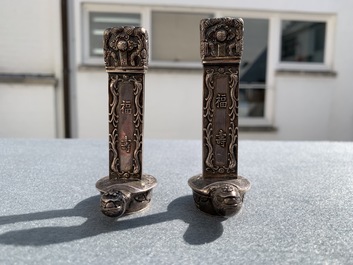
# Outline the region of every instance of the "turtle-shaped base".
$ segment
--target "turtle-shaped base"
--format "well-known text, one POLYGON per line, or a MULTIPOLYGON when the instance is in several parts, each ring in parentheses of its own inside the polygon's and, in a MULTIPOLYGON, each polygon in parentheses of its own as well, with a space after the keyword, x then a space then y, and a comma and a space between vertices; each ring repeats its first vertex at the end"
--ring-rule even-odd
POLYGON ((193 196, 196 206, 202 211, 212 215, 218 215, 224 217, 229 217, 234 215, 239 212, 242 206, 245 193, 247 191, 250 189, 250 182, 246 179, 240 176, 236 178, 232 179, 219 179, 203 178, 202 174, 193 177, 189 179, 188 184, 192 188, 193 192, 193 196))
POLYGON ((125 214, 129 214, 143 210, 148 206, 151 200, 152 192, 153 187, 155 187, 157 183, 156 179, 152 176, 143 174, 141 180, 121 179, 110 179, 108 176, 101 179, 96 183, 96 188, 100 191, 101 195, 101 211, 106 215, 110 217, 119 217, 125 214))

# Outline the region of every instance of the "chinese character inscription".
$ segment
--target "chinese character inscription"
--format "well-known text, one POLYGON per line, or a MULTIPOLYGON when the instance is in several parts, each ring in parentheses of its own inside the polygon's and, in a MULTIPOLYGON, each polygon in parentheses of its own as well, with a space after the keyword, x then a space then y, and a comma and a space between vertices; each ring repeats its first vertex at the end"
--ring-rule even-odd
POLYGON ((123 139, 124 140, 121 140, 120 144, 121 150, 126 151, 128 153, 130 153, 131 147, 131 140, 125 135, 123 139))
POLYGON ((121 105, 120 109, 122 114, 131 114, 132 112, 131 105, 131 101, 129 100, 123 100, 121 104, 121 105))
POLYGON ((215 99, 216 99, 215 106, 216 104, 216 108, 226 108, 227 106, 227 101, 226 94, 222 93, 218 93, 215 99))
POLYGON ((218 145, 224 148, 226 144, 227 139, 226 138, 226 134, 221 128, 216 136, 215 140, 217 145, 218 145))

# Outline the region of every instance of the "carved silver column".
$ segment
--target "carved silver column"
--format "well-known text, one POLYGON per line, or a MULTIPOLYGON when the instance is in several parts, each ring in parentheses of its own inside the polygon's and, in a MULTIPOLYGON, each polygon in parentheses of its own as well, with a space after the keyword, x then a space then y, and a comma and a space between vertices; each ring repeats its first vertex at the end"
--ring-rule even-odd
POLYGON ((201 56, 204 69, 203 82, 203 170, 202 174, 190 178, 188 184, 192 188, 195 204, 201 210, 212 215, 231 216, 238 212, 242 206, 245 192, 251 187, 249 181, 237 174, 238 161, 238 102, 239 80, 239 68, 243 47, 243 20, 231 18, 212 18, 202 20, 200 24, 201 38, 201 56))
POLYGON ((109 112, 109 176, 100 179, 96 184, 97 189, 101 192, 101 209, 104 214, 108 216, 115 217, 139 211, 147 207, 151 199, 152 188, 156 186, 156 179, 150 175, 142 174, 142 155, 144 100, 144 76, 147 69, 148 61, 148 36, 145 29, 138 27, 118 27, 106 29, 104 33, 104 58, 106 70, 108 74, 109 112))

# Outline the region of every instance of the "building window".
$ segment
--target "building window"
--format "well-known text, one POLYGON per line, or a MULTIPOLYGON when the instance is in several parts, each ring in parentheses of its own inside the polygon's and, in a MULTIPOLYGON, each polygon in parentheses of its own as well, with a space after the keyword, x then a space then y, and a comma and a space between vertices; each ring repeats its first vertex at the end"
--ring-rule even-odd
POLYGON ((140 26, 141 22, 141 15, 137 13, 129 13, 95 12, 89 12, 88 17, 89 15, 89 57, 94 58, 102 58, 103 54, 103 49, 102 45, 103 33, 106 28, 113 27, 123 26, 127 25, 134 26, 140 26))
POLYGON ((283 20, 281 24, 281 62, 307 62, 322 63, 324 62, 325 46, 326 26, 326 22, 315 22, 299 21, 283 20))
POLYGON ((240 84, 239 99, 239 116, 246 118, 264 118, 265 106, 265 85, 255 84, 257 85, 244 85, 240 84))
POLYGON ((269 23, 268 19, 256 19, 244 18, 244 26, 246 29, 244 32, 244 50, 240 67, 239 116, 246 118, 264 118, 265 114, 265 101, 266 87, 267 65, 267 58, 269 23))
POLYGON ((128 25, 145 27, 148 31, 150 44, 149 67, 171 68, 178 69, 202 68, 200 53, 200 20, 206 18, 227 16, 234 17, 243 17, 245 26, 244 37, 244 49, 240 69, 239 98, 239 109, 240 125, 245 126, 267 126, 273 124, 273 101, 276 76, 276 71, 332 71, 333 57, 335 16, 320 14, 298 14, 271 12, 256 12, 220 9, 190 9, 186 7, 170 7, 150 5, 107 4, 95 3, 83 3, 83 0, 78 0, 82 3, 83 40, 79 42, 77 48, 84 64, 97 65, 103 65, 102 35, 105 28, 128 25))
POLYGON ((213 14, 207 13, 192 13, 157 11, 153 11, 151 16, 152 28, 152 37, 151 44, 152 42, 151 61, 154 62, 187 62, 196 62, 200 64, 200 31, 199 27, 201 19, 213 17, 213 14))

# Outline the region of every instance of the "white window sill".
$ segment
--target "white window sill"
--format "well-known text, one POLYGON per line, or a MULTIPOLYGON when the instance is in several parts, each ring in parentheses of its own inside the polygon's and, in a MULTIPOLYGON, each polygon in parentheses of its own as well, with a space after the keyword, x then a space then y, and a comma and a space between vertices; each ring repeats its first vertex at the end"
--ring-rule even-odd
POLYGON ((12 83, 39 84, 46 84, 50 85, 57 86, 58 82, 57 78, 52 74, 36 74, 28 73, 18 74, 0 73, 0 83, 12 83))
POLYGON ((297 76, 314 76, 331 77, 335 77, 337 76, 337 72, 330 70, 308 70, 300 69, 302 70, 296 69, 277 69, 276 71, 276 75, 282 76, 286 75, 297 76))
POLYGON ((239 126, 239 131, 242 132, 257 132, 261 133, 268 132, 276 132, 277 130, 277 128, 272 126, 260 126, 253 125, 255 126, 239 126))
MULTIPOLYGON (((190 72, 190 71, 198 73, 202 71, 202 65, 198 66, 188 65, 180 65, 176 66, 170 65, 166 65, 154 64, 152 63, 148 65, 148 72, 151 71, 169 71, 167 72, 175 71, 179 72, 184 71, 190 72)), ((81 71, 100 71, 105 72, 105 66, 102 64, 83 64, 78 66, 78 70, 81 71)))

